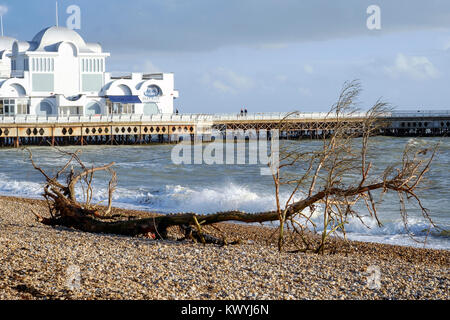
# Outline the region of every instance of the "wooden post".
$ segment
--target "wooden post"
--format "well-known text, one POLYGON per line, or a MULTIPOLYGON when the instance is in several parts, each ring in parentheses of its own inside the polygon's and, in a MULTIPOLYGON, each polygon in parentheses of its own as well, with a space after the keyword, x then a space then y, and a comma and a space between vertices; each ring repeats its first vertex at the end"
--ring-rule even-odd
POLYGON ((84 142, 83 131, 83 125, 81 125, 81 131, 80 138, 81 136, 80 145, 83 146, 84 146, 84 142))
POLYGON ((114 137, 113 126, 111 126, 111 131, 110 129, 111 133, 111 140, 110 138, 111 142, 111 145, 114 145, 114 137))
POLYGON ((51 139, 51 146, 54 147, 55 143, 55 139, 54 132, 55 128, 54 125, 51 129, 52 134, 51 139))

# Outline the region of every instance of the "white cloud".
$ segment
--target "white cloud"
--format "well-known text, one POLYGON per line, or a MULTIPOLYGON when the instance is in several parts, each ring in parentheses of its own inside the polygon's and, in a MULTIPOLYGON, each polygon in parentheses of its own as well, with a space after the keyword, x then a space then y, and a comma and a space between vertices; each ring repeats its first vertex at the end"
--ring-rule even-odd
POLYGON ((161 69, 153 64, 150 60, 146 60, 144 63, 143 68, 144 69, 142 69, 144 73, 156 73, 161 72, 161 69))
POLYGON ((431 79, 439 77, 439 72, 436 68, 428 58, 423 56, 407 56, 401 53, 399 53, 396 58, 394 65, 390 66, 384 68, 384 71, 390 76, 394 78, 398 78, 402 76, 406 76, 416 80, 431 79))
POLYGON ((246 90, 250 89, 254 87, 254 81, 250 78, 239 74, 231 70, 224 68, 218 68, 214 70, 203 75, 202 80, 204 83, 211 86, 217 90, 226 93, 236 94, 238 92, 242 90, 246 90))
POLYGON ((314 73, 314 69, 311 65, 307 64, 305 64, 304 67, 304 71, 308 74, 312 74, 314 73))
POLYGON ((219 80, 216 80, 211 83, 211 84, 214 88, 224 93, 231 93, 233 94, 237 92, 237 90, 233 88, 219 80))
POLYGON ((288 80, 288 76, 287 75, 283 75, 281 74, 276 76, 275 75, 275 79, 280 82, 286 82, 288 80))
POLYGON ((5 15, 8 11, 8 7, 5 5, 0 5, 0 14, 1 16, 5 15))
POLYGON ((310 89, 308 88, 301 87, 301 88, 298 89, 298 90, 302 96, 311 96, 312 94, 310 89))
POLYGON ((450 40, 446 42, 445 41, 443 48, 444 51, 446 51, 450 49, 450 40))

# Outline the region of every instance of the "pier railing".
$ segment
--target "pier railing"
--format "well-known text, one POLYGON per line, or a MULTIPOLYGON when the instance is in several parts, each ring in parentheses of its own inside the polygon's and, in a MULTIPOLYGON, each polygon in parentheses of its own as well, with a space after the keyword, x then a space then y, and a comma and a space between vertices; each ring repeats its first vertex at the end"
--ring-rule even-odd
MULTIPOLYGON (((178 115, 174 114, 138 115, 110 115, 88 116, 6 116, 0 117, 0 124, 50 124, 73 123, 99 123, 150 122, 171 122, 190 123, 202 121, 210 122, 231 121, 256 121, 260 120, 265 121, 277 121, 287 118, 293 120, 310 120, 333 119, 336 115, 325 113, 297 113, 291 114, 284 112, 278 113, 258 113, 242 114, 238 113, 232 114, 182 114, 178 115)), ((383 114, 385 118, 409 118, 438 117, 450 117, 450 111, 444 110, 440 111, 396 111, 383 114)), ((366 112, 360 112, 340 116, 349 119, 360 119, 366 116, 366 112)))

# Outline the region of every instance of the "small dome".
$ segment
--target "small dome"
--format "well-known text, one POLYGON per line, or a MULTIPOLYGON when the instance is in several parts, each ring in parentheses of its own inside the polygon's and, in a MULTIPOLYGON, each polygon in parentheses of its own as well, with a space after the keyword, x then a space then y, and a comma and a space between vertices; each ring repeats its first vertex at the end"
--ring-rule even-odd
POLYGON ((4 37, 0 37, 0 51, 11 50, 12 50, 13 43, 17 40, 16 39, 9 37, 8 37, 2 36, 4 37))
POLYGON ((63 27, 58 27, 54 26, 45 29, 41 31, 33 38, 32 42, 35 42, 37 45, 37 50, 41 50, 46 51, 51 47, 57 44, 65 41, 74 43, 78 48, 85 48, 86 44, 82 37, 78 33, 73 30, 63 27))
POLYGON ((100 44, 98 43, 86 43, 86 49, 96 53, 102 53, 102 48, 100 44))
POLYGON ((18 54, 20 52, 24 52, 30 50, 31 50, 36 47, 36 43, 31 42, 19 41, 15 41, 12 48, 13 54, 14 55, 18 54))

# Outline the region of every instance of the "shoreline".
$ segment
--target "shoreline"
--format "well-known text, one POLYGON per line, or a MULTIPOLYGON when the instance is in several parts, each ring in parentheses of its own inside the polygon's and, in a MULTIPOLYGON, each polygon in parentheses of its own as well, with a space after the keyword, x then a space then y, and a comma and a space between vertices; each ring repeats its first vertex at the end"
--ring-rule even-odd
MULTIPOLYGON (((84 233, 76 230, 58 227, 53 228, 39 224, 30 212, 31 208, 42 214, 47 212, 45 200, 0 196, 0 260, 2 267, 0 281, 0 299, 448 299, 450 256, 450 251, 443 249, 427 249, 367 242, 333 240, 336 250, 323 256, 314 254, 277 252, 276 239, 267 240, 274 229, 262 226, 229 223, 217 224, 222 234, 214 233, 214 228, 206 231, 218 236, 225 235, 228 240, 241 239, 241 244, 222 247, 169 240, 157 241, 144 238, 84 233), (80 267, 81 288, 73 290, 67 287, 67 268, 73 265, 80 267), (367 269, 370 265, 381 269, 381 287, 373 290, 367 287, 367 269)), ((152 216, 149 212, 114 208, 115 213, 139 216, 152 216)), ((172 232, 176 240, 176 230, 172 232)))
MULTIPOLYGON (((165 215, 165 212, 151 211, 146 210, 143 208, 133 208, 117 207, 113 207, 114 213, 120 213, 125 215, 140 216, 165 215)), ((384 242, 380 242, 368 240, 367 241, 359 240, 347 240, 347 242, 352 243, 364 243, 378 245, 384 245, 389 246, 409 248, 429 250, 450 251, 450 249, 442 248, 435 248, 429 247, 425 248, 420 246, 414 246, 407 244, 392 244, 384 242)), ((35 200, 36 203, 46 205, 46 201, 37 196, 18 196, 4 195, 0 194, 0 199, 9 199, 27 202, 27 201, 31 201, 33 204, 35 200)), ((254 224, 249 224, 230 221, 225 224, 231 224, 241 226, 249 226, 264 227, 273 228, 267 224, 266 225, 254 224)), ((335 239, 338 241, 343 241, 345 240, 335 239)))

